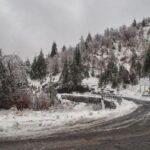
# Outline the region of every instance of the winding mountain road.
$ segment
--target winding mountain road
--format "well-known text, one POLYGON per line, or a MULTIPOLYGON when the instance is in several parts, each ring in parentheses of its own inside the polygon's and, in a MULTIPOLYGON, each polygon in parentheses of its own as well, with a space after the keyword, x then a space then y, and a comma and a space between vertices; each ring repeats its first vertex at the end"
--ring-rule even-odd
POLYGON ((140 105, 137 110, 130 114, 110 121, 104 122, 99 121, 89 122, 88 125, 76 128, 68 129, 60 133, 55 134, 44 137, 41 137, 37 139, 19 140, 18 141, 14 140, 0 142, 0 150, 52 150, 50 149, 59 150, 150 150, 150 102, 139 101, 135 100, 131 100, 140 105))

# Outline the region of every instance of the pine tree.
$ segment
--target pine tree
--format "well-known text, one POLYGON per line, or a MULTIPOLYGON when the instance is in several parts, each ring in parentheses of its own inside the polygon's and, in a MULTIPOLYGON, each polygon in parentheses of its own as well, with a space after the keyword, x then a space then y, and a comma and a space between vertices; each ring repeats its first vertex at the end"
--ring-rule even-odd
POLYGON ((29 67, 31 66, 30 61, 28 58, 25 62, 25 64, 28 68, 29 67))
POLYGON ((81 77, 78 66, 77 65, 75 61, 73 61, 73 64, 72 62, 70 70, 71 76, 71 83, 74 88, 75 88, 81 84, 81 77))
POLYGON ((7 75, 5 66, 3 65, 2 58, 0 58, 0 87, 1 93, 0 91, 1 95, 0 93, 0 100, 1 98, 2 97, 8 94, 9 93, 7 87, 7 81, 6 83, 7 77, 7 75), (5 86, 6 88, 4 88, 5 86))
POLYGON ((58 59, 56 55, 53 59, 52 73, 54 76, 58 74, 59 72, 59 68, 58 59))
POLYGON ((79 48, 81 52, 85 52, 86 48, 85 43, 83 36, 81 36, 80 43, 79 44, 79 48))
POLYGON ((61 75, 62 84, 68 84, 69 82, 69 70, 68 61, 69 60, 65 59, 63 69, 61 75))
POLYGON ((89 33, 86 39, 86 43, 92 42, 92 37, 90 33, 89 33))
POLYGON ((112 88, 117 88, 119 83, 118 82, 118 77, 119 76, 115 75, 112 80, 112 88))
POLYGON ((30 60, 28 58, 25 62, 26 70, 27 74, 30 74, 31 68, 30 60))
POLYGON ((84 66, 84 70, 83 71, 85 79, 86 78, 90 77, 89 76, 89 67, 88 66, 84 66))
POLYGON ((39 79, 43 79, 46 75, 47 70, 47 66, 45 60, 44 55, 42 51, 43 50, 41 50, 37 60, 37 64, 38 76, 39 79))
POLYGON ((119 42, 118 47, 118 51, 121 52, 121 48, 122 48, 121 42, 119 42))
POLYGON ((132 85, 136 85, 138 82, 137 77, 135 71, 136 70, 131 70, 130 73, 130 81, 132 85))
POLYGON ((142 73, 142 64, 138 61, 136 64, 136 68, 135 69, 139 77, 140 80, 142 73))
POLYGON ((62 48, 62 52, 66 52, 66 47, 65 44, 62 48))
POLYGON ((136 61, 137 57, 134 53, 131 58, 131 69, 135 69, 136 67, 136 61))
POLYGON ((150 44, 149 47, 146 53, 144 61, 143 71, 145 75, 146 75, 150 74, 150 44))
POLYGON ((134 20, 132 24, 133 27, 136 27, 137 25, 137 23, 135 19, 134 20))
POLYGON ((87 56, 88 54, 87 53, 86 44, 83 37, 81 36, 80 42, 79 45, 80 53, 81 51, 83 61, 86 62, 87 60, 87 56))
POLYGON ((116 65, 113 61, 110 61, 108 64, 107 69, 109 81, 112 81, 113 80, 113 76, 116 76, 118 72, 118 69, 116 65))
POLYGON ((121 65, 119 69, 119 76, 118 76, 120 83, 127 84, 131 83, 130 82, 130 79, 128 69, 127 71, 125 67, 121 65))
POLYGON ((105 72, 100 75, 99 82, 99 87, 101 88, 105 87, 108 81, 107 71, 105 72))
POLYGON ((81 68, 81 55, 80 51, 79 46, 77 46, 74 52, 74 56, 73 60, 79 68, 80 66, 81 68))
POLYGON ((31 67, 30 76, 31 79, 37 79, 38 78, 38 74, 37 63, 37 59, 38 58, 34 57, 31 67))
POLYGON ((142 24, 142 27, 145 27, 146 25, 145 19, 144 18, 141 24, 142 24))
POLYGON ((0 58, 2 55, 2 49, 0 49, 0 58))
POLYGON ((57 44, 54 42, 53 41, 52 48, 50 56, 53 58, 57 53, 57 44))
POLYGON ((112 88, 116 88, 118 85, 118 69, 116 65, 114 64, 112 72, 112 88))
POLYGON ((94 77, 95 75, 94 68, 92 68, 91 76, 94 77))
POLYGON ((31 68, 30 75, 31 79, 40 79, 40 80, 44 78, 46 75, 47 70, 47 66, 45 60, 44 55, 42 51, 42 49, 38 57, 37 58, 35 57, 31 66, 31 68))
POLYGON ((70 71, 71 81, 73 85, 73 87, 77 87, 77 86, 81 85, 81 81, 83 77, 83 71, 82 67, 81 56, 80 51, 78 46, 77 46, 74 52, 73 62, 72 63, 70 67, 70 71))
POLYGON ((95 40, 98 42, 100 42, 102 37, 100 36, 102 35, 96 34, 95 36, 95 40))

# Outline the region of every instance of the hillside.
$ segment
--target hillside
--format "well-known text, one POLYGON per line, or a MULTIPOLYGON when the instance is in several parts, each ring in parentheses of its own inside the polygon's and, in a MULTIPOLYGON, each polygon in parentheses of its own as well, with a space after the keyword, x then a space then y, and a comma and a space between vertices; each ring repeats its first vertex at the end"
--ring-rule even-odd
MULTIPOLYGON (((115 136, 119 129, 124 129, 127 125, 133 129, 133 124, 139 122, 138 127, 141 128, 149 116, 150 88, 150 82, 149 78, 150 72, 150 18, 148 18, 139 23, 134 20, 131 26, 128 27, 124 25, 118 29, 106 29, 103 36, 98 34, 93 37, 89 33, 85 41, 81 36, 81 41, 74 47, 67 48, 63 46, 62 51, 58 53, 57 44, 53 42, 51 53, 46 57, 41 49, 39 55, 34 58, 32 64, 28 59, 25 63, 16 55, 5 55, 0 51, 0 118, 1 122, 0 127, 0 140, 5 141, 35 139, 57 135, 62 134, 62 138, 70 133, 77 133, 85 130, 87 135, 89 128, 91 128, 90 137, 92 132, 98 134, 97 130, 99 126, 100 131, 105 131, 108 135, 108 131, 116 129, 115 136), (104 127, 109 126, 108 129, 104 127)), ((146 125, 146 128, 149 124, 149 121, 146 125)), ((147 128, 144 129, 147 133, 147 128)))
MULTIPOLYGON (((89 33, 85 41, 82 36, 80 41, 76 47, 72 47, 66 48, 64 45, 60 53, 57 52, 57 47, 56 43, 53 44, 51 53, 45 58, 47 66, 47 72, 46 79, 43 79, 42 85, 46 84, 50 81, 50 76, 52 77, 51 81, 56 80, 53 82, 59 81, 59 84, 62 84, 62 78, 59 79, 58 77, 62 77, 62 73, 65 66, 65 61, 67 61, 67 68, 73 61, 74 57, 74 51, 78 51, 81 53, 76 57, 81 57, 81 71, 81 81, 85 78, 93 77, 98 79, 97 81, 101 80, 102 84, 109 84, 114 82, 114 88, 118 87, 116 82, 119 82, 123 84, 138 84, 138 79, 146 75, 143 71, 144 63, 146 54, 148 50, 150 41, 150 18, 146 18, 141 22, 137 23, 135 19, 132 24, 128 27, 124 25, 117 29, 110 28, 105 30, 103 35, 98 34, 92 37, 90 33, 89 33), (106 76, 109 71, 109 77, 106 76), (56 75, 57 80, 54 79, 56 75)), ((72 80, 69 78, 69 74, 67 80, 72 80)), ((70 70, 67 70, 68 75, 70 70)), ((32 65, 31 68, 32 71, 32 65)))
POLYGON ((131 93, 132 97, 138 91, 140 86, 144 86, 143 90, 140 90, 140 96, 145 91, 149 92, 149 86, 144 84, 141 85, 141 80, 148 80, 148 76, 150 72, 150 18, 146 18, 139 22, 134 21, 129 27, 124 25, 117 29, 110 28, 105 30, 103 35, 97 34, 93 36, 89 33, 86 39, 82 37, 75 47, 70 47, 68 48, 64 45, 61 51, 58 50, 56 42, 53 43, 51 51, 46 57, 41 50, 39 55, 34 58, 32 63, 28 60, 24 63, 17 55, 5 55, 1 52, 0 60, 1 74, 0 78, 1 82, 1 86, 0 90, 2 91, 0 107, 7 109, 14 105, 21 109, 30 107, 36 109, 47 108, 51 106, 59 104, 57 93, 68 93, 77 92, 82 93, 91 92, 99 92, 101 89, 117 91, 124 91, 124 93, 129 93, 130 86, 133 87, 138 87, 131 93))

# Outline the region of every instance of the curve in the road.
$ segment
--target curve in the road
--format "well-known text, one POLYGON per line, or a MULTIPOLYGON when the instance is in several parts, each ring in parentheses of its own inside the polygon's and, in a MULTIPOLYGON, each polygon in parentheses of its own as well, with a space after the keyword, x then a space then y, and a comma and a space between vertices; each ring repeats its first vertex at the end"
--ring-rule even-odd
POLYGON ((63 150, 70 149, 84 149, 113 150, 150 150, 150 102, 140 101, 139 101, 129 98, 126 99, 133 101, 138 104, 140 105, 137 110, 130 114, 107 122, 96 121, 93 123, 89 123, 87 127, 82 128, 78 127, 77 129, 70 129, 62 133, 50 135, 46 137, 42 137, 38 139, 15 141, 0 142, 0 150, 6 149, 9 150, 19 150, 21 146, 24 150, 31 149, 32 150, 40 149, 38 150, 59 149, 63 150))

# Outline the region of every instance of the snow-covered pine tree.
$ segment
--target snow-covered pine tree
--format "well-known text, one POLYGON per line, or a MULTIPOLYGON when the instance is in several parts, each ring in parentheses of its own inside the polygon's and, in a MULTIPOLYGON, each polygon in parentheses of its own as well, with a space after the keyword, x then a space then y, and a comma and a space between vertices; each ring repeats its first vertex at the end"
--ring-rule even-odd
POLYGON ((46 75, 47 70, 47 66, 45 60, 44 55, 41 49, 39 56, 37 58, 35 57, 31 66, 31 70, 30 75, 31 79, 41 79, 39 80, 43 79, 46 75))
POLYGON ((99 82, 99 86, 100 88, 104 88, 108 82, 108 76, 107 71, 105 72, 100 75, 99 82))
POLYGON ((91 75, 93 77, 95 77, 95 73, 94 68, 92 68, 91 75))
POLYGON ((130 79, 129 72, 122 64, 119 68, 119 78, 120 84, 121 82, 124 86, 125 85, 130 83, 130 79))
POLYGON ((70 67, 70 74, 72 83, 74 87, 80 86, 81 84, 81 83, 83 76, 82 64, 81 60, 81 56, 79 48, 79 46, 77 46, 74 52, 73 62, 72 63, 70 67))
POLYGON ((137 60, 135 69, 137 74, 139 78, 140 79, 142 75, 142 65, 140 61, 138 61, 137 60))
POLYGON ((29 67, 31 66, 30 61, 28 58, 25 62, 25 64, 28 68, 29 67))
POLYGON ((135 19, 134 18, 132 25, 134 27, 138 26, 137 25, 137 23, 135 19))
POLYGON ((86 43, 92 42, 92 38, 91 33, 88 33, 88 35, 86 39, 86 43))
POLYGON ((38 77, 39 79, 43 79, 46 75, 47 70, 47 66, 45 60, 44 55, 42 51, 43 50, 41 50, 39 55, 37 59, 37 65, 38 73, 38 77))
POLYGON ((119 42, 118 47, 119 52, 121 52, 122 47, 121 42, 119 42))
POLYGON ((132 85, 136 85, 138 82, 136 73, 134 69, 131 69, 130 74, 130 82, 132 85))
POLYGON ((7 104, 9 100, 9 96, 10 92, 7 80, 7 71, 2 61, 2 55, 0 58, 0 108, 4 108, 6 104, 6 102, 7 104))
POLYGON ((146 75, 150 74, 150 45, 149 45, 148 49, 145 55, 144 62, 143 71, 145 75, 146 75))
POLYGON ((89 53, 87 51, 89 50, 90 44, 91 43, 86 43, 83 37, 84 36, 81 36, 79 44, 79 47, 82 59, 85 65, 86 64, 87 65, 89 58, 89 53))
POLYGON ((81 65, 81 55, 79 47, 79 45, 77 45, 75 50, 74 53, 73 61, 77 63, 75 64, 79 67, 81 67, 82 63, 81 65))
POLYGON ((37 79, 38 78, 38 74, 37 63, 37 59, 38 58, 34 57, 31 67, 30 76, 31 79, 37 79))
POLYGON ((62 52, 66 52, 66 47, 65 44, 62 48, 62 52))
POLYGON ((56 55, 53 59, 52 73, 54 76, 58 74, 59 73, 59 69, 58 58, 56 55))
POLYGON ((28 58, 25 62, 25 65, 27 74, 30 74, 31 68, 30 60, 28 58))
POLYGON ((85 42, 83 37, 82 35, 80 39, 79 48, 81 53, 84 53, 86 50, 85 42))
MULTIPOLYGON (((91 53, 92 53, 93 49, 93 40, 91 34, 89 33, 86 39, 85 44, 86 50, 91 53)), ((86 53, 87 53, 87 52, 86 51, 86 53)))
POLYGON ((69 67, 67 57, 64 61, 64 65, 63 68, 60 79, 62 84, 63 85, 68 84, 70 80, 69 79, 69 67))
POLYGON ((118 69, 116 65, 113 61, 110 61, 107 66, 108 76, 110 83, 112 81, 114 76, 116 77, 117 73, 118 73, 118 69))
POLYGON ((113 69, 112 67, 112 74, 111 72, 112 76, 111 74, 112 82, 112 88, 116 88, 117 87, 119 83, 118 82, 118 68, 116 64, 115 63, 113 67, 112 65, 113 69))
POLYGON ((53 58, 57 53, 57 44, 54 42, 53 41, 52 48, 50 56, 53 58))
POLYGON ((85 78, 88 78, 89 76, 89 66, 84 66, 84 68, 83 73, 85 78))
POLYGON ((144 27, 146 26, 146 22, 145 19, 143 19, 141 24, 143 28, 144 27))

